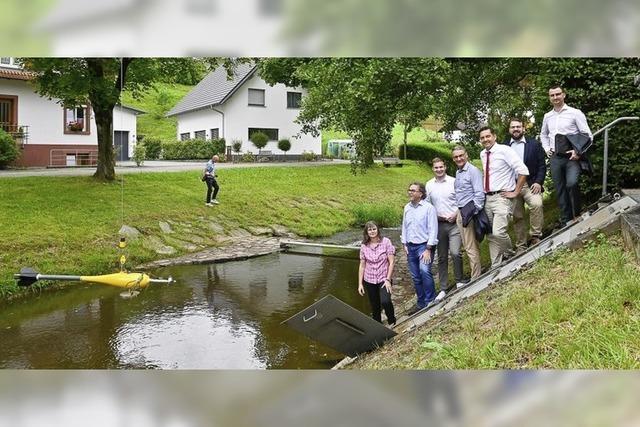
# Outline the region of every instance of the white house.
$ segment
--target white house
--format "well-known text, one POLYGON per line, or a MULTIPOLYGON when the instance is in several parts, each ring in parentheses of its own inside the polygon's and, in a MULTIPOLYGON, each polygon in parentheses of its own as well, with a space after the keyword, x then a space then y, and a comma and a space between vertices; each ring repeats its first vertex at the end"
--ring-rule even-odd
MULTIPOLYGON (((19 166, 33 167, 38 166, 74 166, 95 165, 97 160, 97 139, 95 117, 89 105, 80 108, 66 109, 54 99, 50 100, 37 94, 30 82, 34 75, 23 70, 15 63, 13 58, 3 57, 0 60, 0 127, 13 135, 20 144, 21 156, 15 163, 19 166)), ((133 153, 136 141, 137 116, 143 112, 127 106, 115 106, 113 114, 114 140, 119 156, 116 160, 127 160, 133 153)))
POLYGON ((321 137, 301 133, 301 126, 294 122, 300 112, 300 102, 307 92, 300 88, 290 88, 282 84, 268 85, 258 74, 257 66, 251 64, 242 64, 236 67, 232 80, 227 79, 227 70, 222 66, 210 73, 166 115, 177 117, 177 136, 180 141, 197 138, 209 139, 214 138, 224 138, 228 147, 237 140, 242 142, 242 152, 249 152, 257 153, 257 149, 249 140, 251 134, 258 131, 266 133, 270 140, 263 150, 270 151, 274 154, 283 154, 277 147, 278 139, 290 139, 291 148, 286 155, 298 156, 304 152, 321 153, 321 137))
POLYGON ((185 56, 269 56, 285 54, 281 37, 283 0, 246 0, 238 1, 216 0, 119 0, 97 1, 58 0, 56 4, 42 21, 36 24, 36 30, 47 35, 56 56, 185 56))

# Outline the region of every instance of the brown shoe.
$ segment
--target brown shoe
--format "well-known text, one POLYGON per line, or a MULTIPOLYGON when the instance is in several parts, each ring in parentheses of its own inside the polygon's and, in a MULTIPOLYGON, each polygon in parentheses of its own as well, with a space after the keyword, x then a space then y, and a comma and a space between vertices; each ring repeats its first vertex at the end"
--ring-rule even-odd
POLYGON ((530 242, 530 246, 533 246, 539 243, 542 240, 539 237, 535 236, 531 238, 530 242))

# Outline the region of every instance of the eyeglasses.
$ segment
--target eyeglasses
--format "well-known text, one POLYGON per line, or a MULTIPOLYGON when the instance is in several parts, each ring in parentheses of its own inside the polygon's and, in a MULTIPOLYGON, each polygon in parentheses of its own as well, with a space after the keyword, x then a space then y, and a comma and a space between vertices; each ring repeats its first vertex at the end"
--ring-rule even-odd
POLYGON ((407 192, 412 193, 417 192, 421 192, 421 190, 418 190, 408 189, 407 192))

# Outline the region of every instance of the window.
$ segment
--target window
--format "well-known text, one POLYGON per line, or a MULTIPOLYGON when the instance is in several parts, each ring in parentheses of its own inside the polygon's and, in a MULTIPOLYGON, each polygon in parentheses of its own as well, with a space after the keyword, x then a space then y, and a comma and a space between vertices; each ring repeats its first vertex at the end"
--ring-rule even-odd
POLYGON ((268 128, 248 128, 248 135, 249 141, 251 138, 252 133, 261 132, 266 133, 269 138, 270 141, 277 141, 278 139, 278 129, 268 128))
POLYGON ((13 57, 0 57, 0 66, 7 67, 16 68, 20 68, 20 66, 13 57))
POLYGON ((86 135, 90 134, 90 110, 89 106, 78 106, 80 107, 68 108, 64 108, 64 134, 81 134, 86 135))
POLYGON ((261 89, 248 89, 248 105, 253 106, 265 106, 265 90, 261 89))
POLYGON ((287 92, 287 108, 290 108, 299 109, 301 103, 302 93, 298 92, 287 92))
POLYGON ((212 128, 214 129, 210 129, 210 137, 212 140, 215 139, 219 139, 219 128, 212 128))
POLYGON ((180 140, 182 141, 186 141, 190 139, 190 133, 188 132, 186 133, 181 133, 180 136, 180 140))
POLYGON ((195 131, 195 139, 202 139, 202 140, 206 139, 206 131, 204 130, 197 130, 199 131, 195 131))

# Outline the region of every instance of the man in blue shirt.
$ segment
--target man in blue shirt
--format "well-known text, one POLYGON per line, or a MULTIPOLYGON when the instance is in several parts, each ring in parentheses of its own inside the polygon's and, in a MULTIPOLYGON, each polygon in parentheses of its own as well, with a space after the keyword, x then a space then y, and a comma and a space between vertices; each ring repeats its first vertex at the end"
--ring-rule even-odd
POLYGON ((431 270, 431 266, 434 249, 438 242, 437 236, 438 228, 437 214, 435 208, 425 200, 426 192, 424 184, 415 181, 409 186, 408 193, 410 200, 404 208, 401 239, 408 261, 408 266, 414 283, 417 299, 416 306, 407 314, 411 315, 424 308, 435 299, 435 285, 431 270))
MULTIPOLYGON (((468 161, 468 155, 465 148, 461 146, 455 146, 452 151, 452 158, 457 167, 454 185, 457 205, 459 209, 463 208, 473 202, 473 212, 476 213, 483 209, 485 201, 485 195, 482 183, 482 172, 476 167, 468 161)), ((457 217, 457 224, 459 228, 465 250, 469 258, 471 271, 471 281, 481 275, 481 259, 479 245, 476 237, 473 219, 464 227, 460 210, 457 217)))

